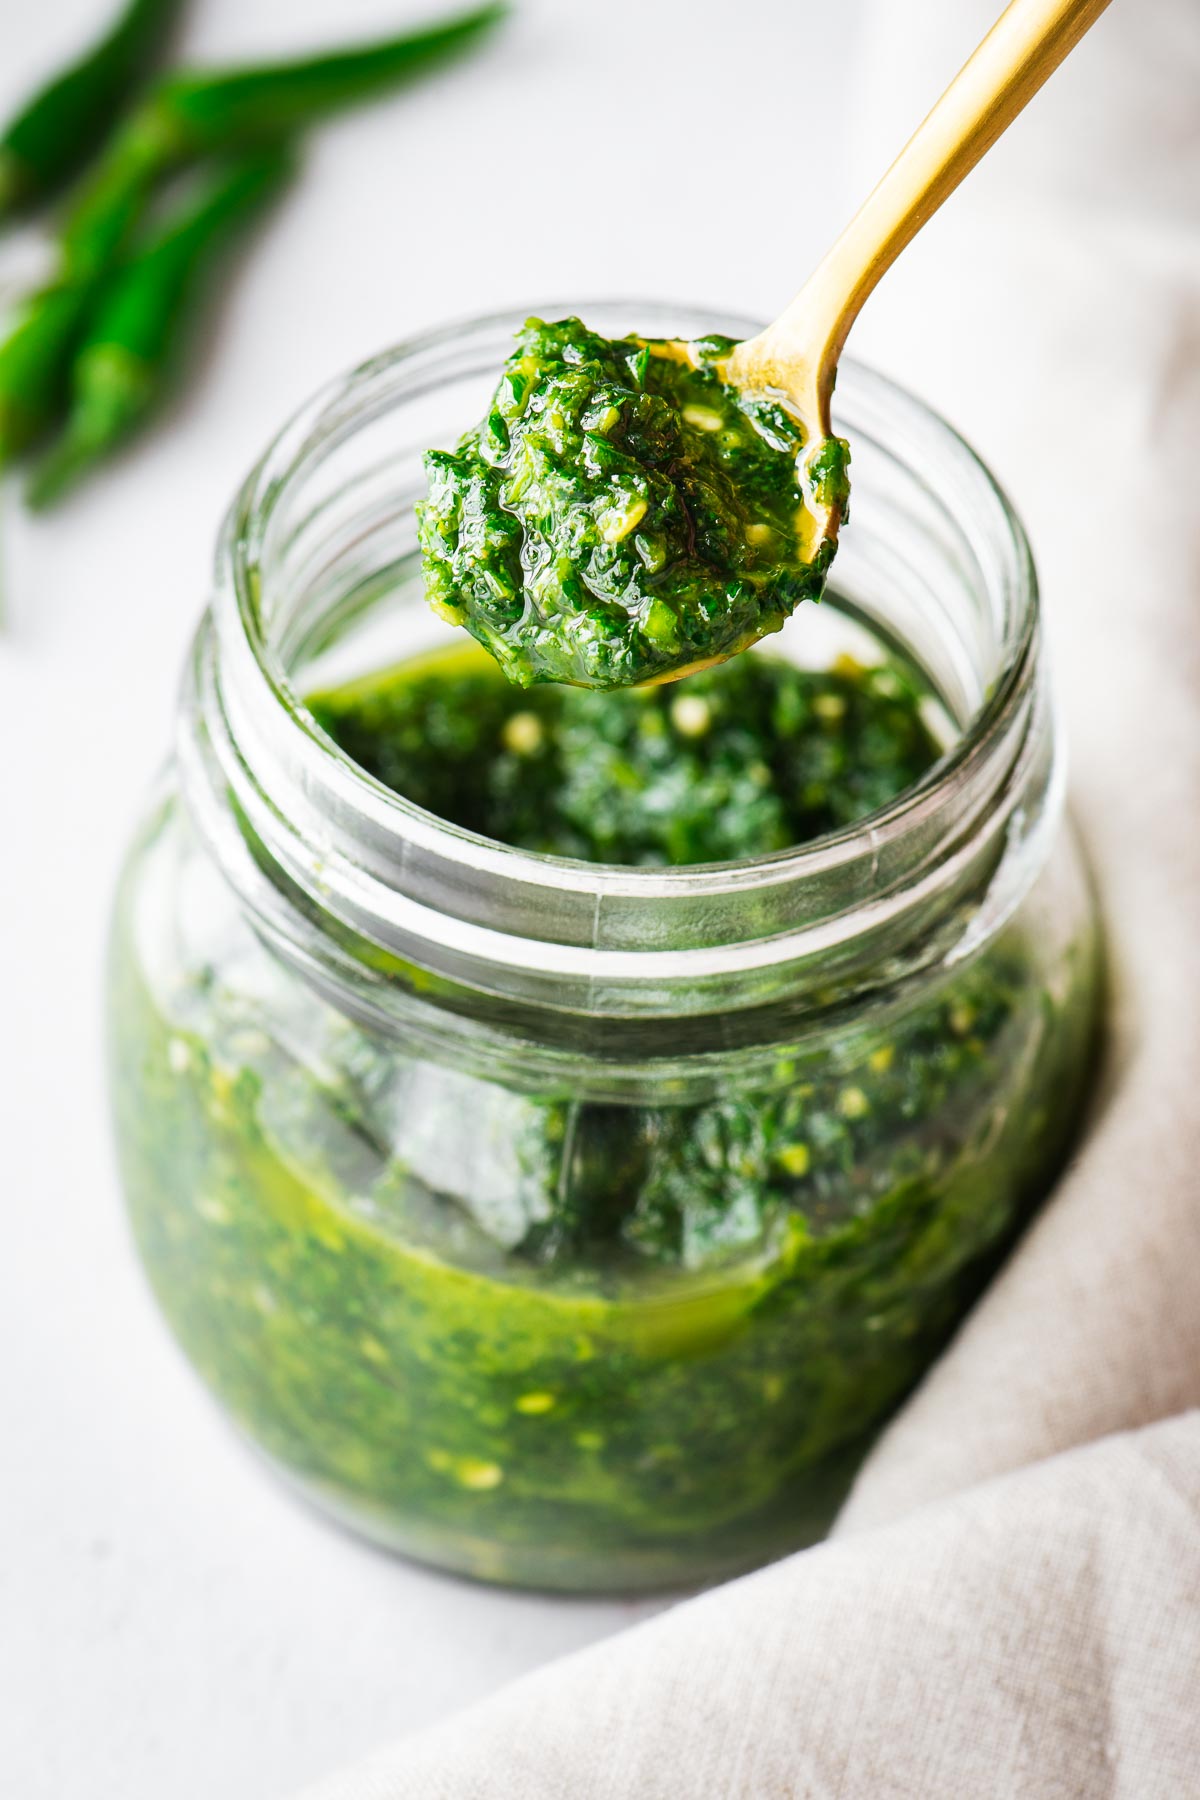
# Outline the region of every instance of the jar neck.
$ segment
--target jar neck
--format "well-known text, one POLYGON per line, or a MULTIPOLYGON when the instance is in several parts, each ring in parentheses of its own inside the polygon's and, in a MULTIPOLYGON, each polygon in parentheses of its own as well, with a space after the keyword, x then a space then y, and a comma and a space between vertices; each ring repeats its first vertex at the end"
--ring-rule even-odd
MULTIPOLYGON (((422 619, 412 508, 421 491, 420 450, 470 421, 463 392, 485 392, 519 320, 504 318, 451 329, 402 347, 319 396, 280 436, 242 490, 221 537, 214 602, 199 632, 185 687, 179 757, 185 796, 205 839, 262 933, 348 1003, 391 1017, 414 997, 551 1042, 676 1042, 683 1023, 719 1020, 722 1042, 763 1040, 789 1022, 931 975, 998 931, 1042 865, 1062 793, 1040 647, 1035 579, 1023 531, 988 474, 946 424, 880 377, 850 365, 840 375, 837 427, 853 444, 853 513, 836 564, 840 608, 918 662, 959 733, 927 777, 860 825, 797 850, 728 865, 656 869, 581 864, 511 849, 446 823, 373 781, 322 734, 302 704, 307 672, 334 647, 405 615, 422 619)), ((641 306, 623 311, 664 336, 754 330, 744 322, 641 306)), ((603 306, 580 309, 603 331, 631 330, 603 306)), ((799 643, 812 612, 787 627, 799 643)))

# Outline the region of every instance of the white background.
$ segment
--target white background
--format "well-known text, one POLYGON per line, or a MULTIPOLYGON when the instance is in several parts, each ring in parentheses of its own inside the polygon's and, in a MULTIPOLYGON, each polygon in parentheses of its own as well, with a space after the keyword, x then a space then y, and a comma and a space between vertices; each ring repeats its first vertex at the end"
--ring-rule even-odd
MULTIPOLYGON (((323 129, 308 148, 304 177, 227 280, 183 395, 162 423, 58 515, 34 523, 4 489, 0 536, 7 619, 0 645, 0 1515, 0 1793, 23 1800, 272 1800, 379 1741, 442 1715, 534 1664, 616 1628, 647 1608, 515 1596, 471 1587, 388 1559, 329 1529, 280 1492, 234 1440, 173 1347, 145 1292, 127 1240, 110 1154, 103 1088, 100 981, 107 906, 120 852, 167 741, 178 668, 204 595, 217 521, 241 474, 272 431, 316 384, 410 331, 453 315, 540 300, 640 293, 767 313, 788 297, 839 220, 845 82, 858 6, 847 0, 517 0, 519 16, 487 49, 400 98, 323 129), (778 57, 743 48, 770 31, 784 40, 778 57)), ((209 60, 273 54, 425 16, 412 0, 195 0, 188 49, 209 60)), ((105 15, 99 0, 0 0, 0 114, 105 15)), ((2 242, 0 282, 20 257, 21 243, 2 242)))

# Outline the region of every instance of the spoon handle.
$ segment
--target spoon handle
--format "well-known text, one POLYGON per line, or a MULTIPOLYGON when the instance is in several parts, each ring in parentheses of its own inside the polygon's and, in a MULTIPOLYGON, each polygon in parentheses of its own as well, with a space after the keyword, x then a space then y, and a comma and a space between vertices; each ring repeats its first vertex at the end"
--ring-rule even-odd
POLYGON ((739 385, 779 387, 797 400, 802 417, 819 420, 822 435, 830 434, 829 408, 838 358, 859 309, 893 261, 1022 110, 1104 10, 1110 0, 1013 0, 920 126, 793 301, 773 324, 733 352, 729 374, 739 385))

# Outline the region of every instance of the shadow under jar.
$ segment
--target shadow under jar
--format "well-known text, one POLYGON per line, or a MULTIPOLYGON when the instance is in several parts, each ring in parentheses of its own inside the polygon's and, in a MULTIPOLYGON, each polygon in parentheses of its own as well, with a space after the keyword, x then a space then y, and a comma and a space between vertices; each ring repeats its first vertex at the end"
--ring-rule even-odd
MULTIPOLYGON (((1054 1176, 1085 1095, 1095 1010, 1097 948, 1090 893, 1066 815, 1029 552, 1017 522, 983 466, 943 422, 874 373, 844 366, 835 424, 853 443, 853 508, 826 603, 801 608, 769 652, 817 668, 845 649, 867 662, 900 655, 921 675, 946 752, 921 781, 852 829, 760 860, 677 869, 592 865, 517 851, 439 820, 373 780, 315 726, 304 693, 457 639, 422 603, 413 517, 424 447, 449 443, 481 412, 517 316, 458 325, 403 346, 318 397, 280 436, 240 493, 219 546, 216 590, 185 678, 176 758, 130 852, 116 906, 111 959, 111 1075, 121 1164, 137 1241, 162 1308, 193 1364, 248 1437, 313 1499, 372 1537, 422 1559, 493 1581, 565 1589, 633 1589, 719 1576, 808 1541, 825 1527, 871 1437, 935 1356, 1054 1176)), ((603 332, 748 335, 753 323, 653 304, 578 308, 603 332)))

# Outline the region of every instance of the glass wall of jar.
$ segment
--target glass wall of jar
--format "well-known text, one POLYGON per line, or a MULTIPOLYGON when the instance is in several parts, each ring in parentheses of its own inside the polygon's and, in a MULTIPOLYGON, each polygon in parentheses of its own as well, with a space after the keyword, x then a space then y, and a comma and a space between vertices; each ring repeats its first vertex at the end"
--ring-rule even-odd
MULTIPOLYGON (((1068 822, 1029 550, 989 474, 944 423, 875 374, 845 367, 837 423, 853 443, 853 502, 829 600, 796 615, 768 652, 817 667, 848 648, 864 663, 900 654, 920 675, 945 754, 916 786, 845 831, 756 861, 682 868, 613 867, 523 853, 444 822, 373 780, 322 733, 304 703, 315 687, 398 661, 455 636, 423 606, 413 524, 425 446, 448 443, 480 413, 518 317, 456 326, 401 347, 317 398, 278 438, 234 504, 183 689, 177 754, 130 853, 116 906, 111 957, 111 1076, 121 1165, 139 1250, 168 1321, 198 1371, 247 1436, 312 1497, 377 1540, 432 1562, 494 1581, 568 1589, 627 1589, 707 1578, 766 1559, 822 1530, 871 1438, 943 1345, 1054 1176, 1086 1092, 1095 1005, 1096 940, 1089 889, 1068 822)), ((648 304, 578 309, 601 331, 745 335, 750 323, 648 304)))

